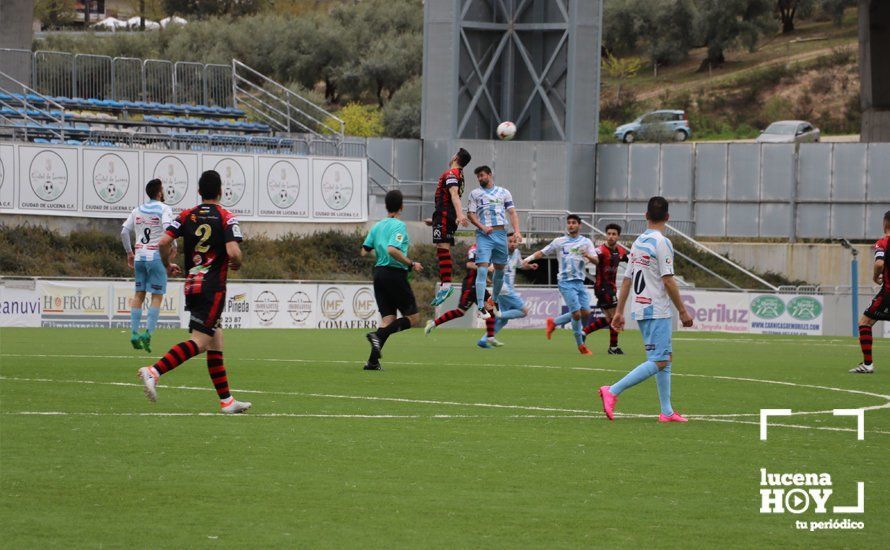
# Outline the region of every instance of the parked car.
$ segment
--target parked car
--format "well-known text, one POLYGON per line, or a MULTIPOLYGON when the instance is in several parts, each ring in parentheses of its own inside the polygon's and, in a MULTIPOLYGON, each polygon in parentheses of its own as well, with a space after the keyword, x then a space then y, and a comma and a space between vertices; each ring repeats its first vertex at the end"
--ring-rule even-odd
POLYGON ((757 137, 756 143, 792 143, 819 142, 821 135, 820 130, 808 122, 797 120, 790 120, 786 121, 778 121, 771 124, 757 137))
POLYGON ((614 133, 616 139, 625 143, 632 143, 638 140, 652 140, 663 141, 669 139, 677 141, 686 141, 690 136, 692 131, 684 110, 657 110, 645 114, 630 123, 619 126, 614 133))

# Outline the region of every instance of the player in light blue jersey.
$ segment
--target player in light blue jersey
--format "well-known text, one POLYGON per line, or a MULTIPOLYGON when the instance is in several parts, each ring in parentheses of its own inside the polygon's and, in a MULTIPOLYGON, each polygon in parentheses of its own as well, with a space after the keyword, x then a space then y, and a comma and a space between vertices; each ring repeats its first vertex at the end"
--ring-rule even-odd
MULTIPOLYGON (((502 289, 497 301, 497 306, 494 310, 495 319, 494 332, 495 336, 506 326, 509 320, 526 317, 529 311, 523 300, 515 289, 516 269, 538 269, 538 264, 523 265, 522 259, 515 236, 515 232, 510 232, 508 236, 508 244, 510 255, 504 270, 504 280, 502 289)), ((483 336, 479 343, 485 340, 492 346, 499 347, 505 345, 494 337, 483 336)))
POLYGON ((619 381, 610 386, 602 386, 599 391, 607 419, 613 420, 618 397, 623 391, 655 375, 661 410, 658 422, 687 422, 685 418, 674 411, 671 404, 671 377, 672 345, 671 341, 672 321, 671 304, 677 309, 682 325, 687 328, 693 326, 693 319, 682 302, 674 276, 672 243, 663 235, 669 217, 667 200, 657 195, 649 200, 646 215, 648 227, 633 243, 616 310, 612 318, 612 327, 619 332, 625 327, 624 313, 627 302, 631 299, 631 317, 637 321, 643 338, 647 359, 619 381))
POLYGON ((481 318, 486 319, 490 316, 485 307, 485 296, 489 266, 493 264, 494 270, 492 277, 492 298, 496 302, 502 289, 504 277, 504 268, 508 259, 507 234, 505 228, 508 216, 517 243, 521 243, 522 237, 519 231, 519 222, 511 194, 507 189, 495 185, 490 167, 484 165, 476 168, 474 172, 481 187, 473 190, 469 195, 468 217, 471 223, 477 228, 476 235, 477 254, 476 259, 477 270, 476 283, 477 305, 481 318))
MULTIPOLYGON (((167 286, 167 269, 160 255, 159 242, 166 229, 173 223, 172 209, 164 203, 163 185, 161 179, 152 179, 145 188, 149 201, 134 209, 122 226, 121 241, 127 253, 128 265, 135 270, 135 293, 131 303, 131 344, 134 349, 143 349, 151 353, 151 335, 156 327, 160 313, 160 309, 167 286), (146 330, 140 335, 139 330, 143 305, 146 293, 152 295, 146 323, 146 330), (136 238, 135 252, 130 239, 134 233, 136 238)), ((174 241, 169 260, 175 258, 176 250, 174 241)), ((179 269, 176 265, 174 272, 179 269)))
POLYGON ((566 221, 568 235, 556 238, 550 244, 523 260, 523 264, 527 266, 531 262, 556 251, 559 265, 558 288, 569 311, 555 319, 547 318, 546 337, 550 339, 556 325, 561 325, 571 321, 574 335, 579 352, 583 355, 593 355, 584 344, 584 336, 582 326, 582 318, 588 316, 590 311, 590 298, 585 283, 587 261, 597 265, 599 261, 593 242, 588 238, 580 235, 581 221, 577 214, 569 214, 566 221))

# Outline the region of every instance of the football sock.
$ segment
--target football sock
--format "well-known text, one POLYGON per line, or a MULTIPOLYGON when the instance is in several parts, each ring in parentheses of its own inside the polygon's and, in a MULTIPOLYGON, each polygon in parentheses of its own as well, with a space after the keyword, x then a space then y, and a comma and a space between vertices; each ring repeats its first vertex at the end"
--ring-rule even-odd
POLYGON ((160 307, 150 307, 148 311, 147 318, 147 322, 146 329, 149 333, 153 333, 156 328, 158 320, 160 313, 160 307))
POLYGON ((671 364, 669 364, 664 368, 659 370, 655 375, 661 411, 665 416, 669 416, 673 414, 670 398, 671 390, 671 364))
POLYGON ((578 346, 582 345, 584 341, 583 338, 582 323, 580 319, 572 319, 572 329, 575 337, 576 343, 578 346))
POLYGON ((442 248, 437 248, 437 256, 440 282, 443 283, 451 283, 453 266, 450 249, 442 248))
POLYGON ((502 316, 501 317, 496 319, 495 321, 494 332, 496 334, 505 327, 507 323, 507 319, 505 319, 502 314, 502 316))
POLYGON ((131 308, 131 331, 136 334, 139 330, 142 313, 142 308, 131 308))
POLYGON ((207 361, 208 371, 217 393, 221 402, 228 401, 231 397, 227 377, 226 370, 224 366, 223 355, 223 351, 207 350, 207 361))
POLYGON ((495 334, 495 320, 494 316, 491 316, 487 319, 485 319, 486 329, 486 336, 489 338, 493 338, 495 334))
POLYGON ((456 308, 457 309, 450 310, 444 313, 440 316, 436 318, 434 322, 436 326, 440 325, 451 320, 462 317, 465 313, 462 309, 456 308))
POLYGON ((504 274, 504 269, 499 269, 495 268, 492 279, 492 296, 494 301, 496 302, 501 292, 503 286, 504 274))
POLYGON ((411 326, 410 320, 406 317, 400 317, 385 327, 378 328, 376 333, 380 339, 380 344, 381 350, 389 336, 400 331, 409 329, 411 326))
POLYGON ((597 318, 591 323, 584 327, 583 332, 585 334, 589 334, 597 330, 604 328, 608 325, 608 320, 604 317, 600 317, 602 318, 597 318))
POLYGON ((572 314, 570 311, 559 316, 554 319, 554 323, 558 326, 562 326, 566 324, 572 320, 572 314))
POLYGON ((502 311, 500 317, 505 320, 515 319, 523 317, 526 313, 520 309, 513 309, 511 310, 502 311))
POLYGON ((610 347, 617 347, 618 345, 618 332, 611 328, 611 325, 610 328, 610 347))
POLYGON ((654 375, 659 370, 653 361, 646 361, 635 368, 623 378, 619 381, 611 386, 609 390, 613 395, 618 395, 627 389, 641 382, 654 375))
POLYGON ((872 348, 873 342, 872 331, 872 327, 867 325, 859 325, 859 340, 863 356, 863 360, 864 364, 868 365, 872 363, 872 348))
POLYGON ((485 303, 485 297, 487 282, 488 266, 477 266, 477 273, 475 283, 477 302, 477 306, 481 309, 485 303))
POLYGON ((160 376, 172 370, 191 358, 194 357, 200 353, 198 346, 193 340, 188 340, 175 345, 160 359, 152 366, 160 376))

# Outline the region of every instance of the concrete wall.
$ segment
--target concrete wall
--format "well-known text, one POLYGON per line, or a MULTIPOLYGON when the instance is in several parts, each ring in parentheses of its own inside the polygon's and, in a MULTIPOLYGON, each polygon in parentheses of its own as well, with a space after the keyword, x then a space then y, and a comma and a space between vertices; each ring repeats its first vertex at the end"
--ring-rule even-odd
POLYGON ((672 219, 694 221, 696 235, 701 237, 817 238, 869 239, 880 230, 883 213, 890 209, 890 143, 823 143, 803 144, 798 148, 790 144, 713 143, 687 144, 601 144, 597 146, 596 210, 603 212, 642 212, 649 197, 660 193, 670 201, 672 219))
MULTIPOLYGON (((837 244, 769 243, 744 243, 706 242, 702 243, 719 253, 725 254, 745 267, 758 272, 770 271, 782 274, 791 279, 804 280, 811 284, 837 286, 850 286, 850 252, 837 244)), ((870 245, 854 245, 859 252, 859 286, 865 288, 875 286, 871 279, 873 257, 870 245)))

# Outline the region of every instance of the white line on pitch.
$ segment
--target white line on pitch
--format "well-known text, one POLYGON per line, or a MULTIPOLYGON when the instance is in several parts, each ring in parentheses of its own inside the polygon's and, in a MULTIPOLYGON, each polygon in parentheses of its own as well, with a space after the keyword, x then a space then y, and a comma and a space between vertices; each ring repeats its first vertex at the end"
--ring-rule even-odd
MULTIPOLYGON (((521 410, 549 412, 574 413, 570 415, 557 415, 558 418, 600 418, 604 415, 597 411, 503 404, 479 403, 464 403, 460 402, 368 396, 354 396, 346 395, 238 389, 239 393, 344 399, 395 402, 407 403, 521 410)), ((142 384, 121 382, 107 382, 84 380, 72 380, 32 379, 0 376, 0 380, 28 382, 63 383, 131 387, 142 387, 142 384)), ((736 414, 703 415, 686 415, 692 419, 703 421, 760 425, 756 422, 744 421, 735 419, 736 414)), ((782 424, 781 427, 837 431, 857 431, 853 429, 782 424)), ((165 389, 209 392, 213 388, 184 386, 165 386, 165 389)), ((624 418, 655 418, 654 415, 627 413, 616 413, 616 416, 624 418)), ((883 405, 863 408, 867 410, 890 407, 890 402, 883 405)), ((824 411, 801 411, 805 414, 817 414, 824 411)), ((890 434, 890 432, 870 430, 869 433, 890 434)), ((516 418, 523 415, 511 415, 516 418)))
MULTIPOLYGON (((768 380, 752 378, 672 372, 672 376, 701 378, 780 385, 863 395, 882 399, 888 402, 873 408, 890 408, 890 396, 866 391, 773 380, 768 380)), ((595 372, 626 373, 628 369, 608 369, 592 367, 574 367, 551 365, 481 363, 472 366, 477 367, 507 367, 541 369, 588 371, 595 372)), ((251 362, 317 364, 350 364, 357 365, 359 362, 347 360, 282 358, 240 358, 233 361, 251 362)), ((114 355, 102 356, 61 354, 57 355, 41 354, 0 354, 0 357, 32 357, 55 358, 85 358, 132 359, 139 356, 124 356, 114 355)), ((391 365, 416 366, 426 366, 432 363, 403 361, 386 361, 391 365)), ((466 363, 435 363, 436 366, 456 366, 467 367, 466 363)), ((825 411, 809 412, 801 411, 792 414, 825 414, 825 411)), ((748 416, 759 416, 755 412, 748 416)))

